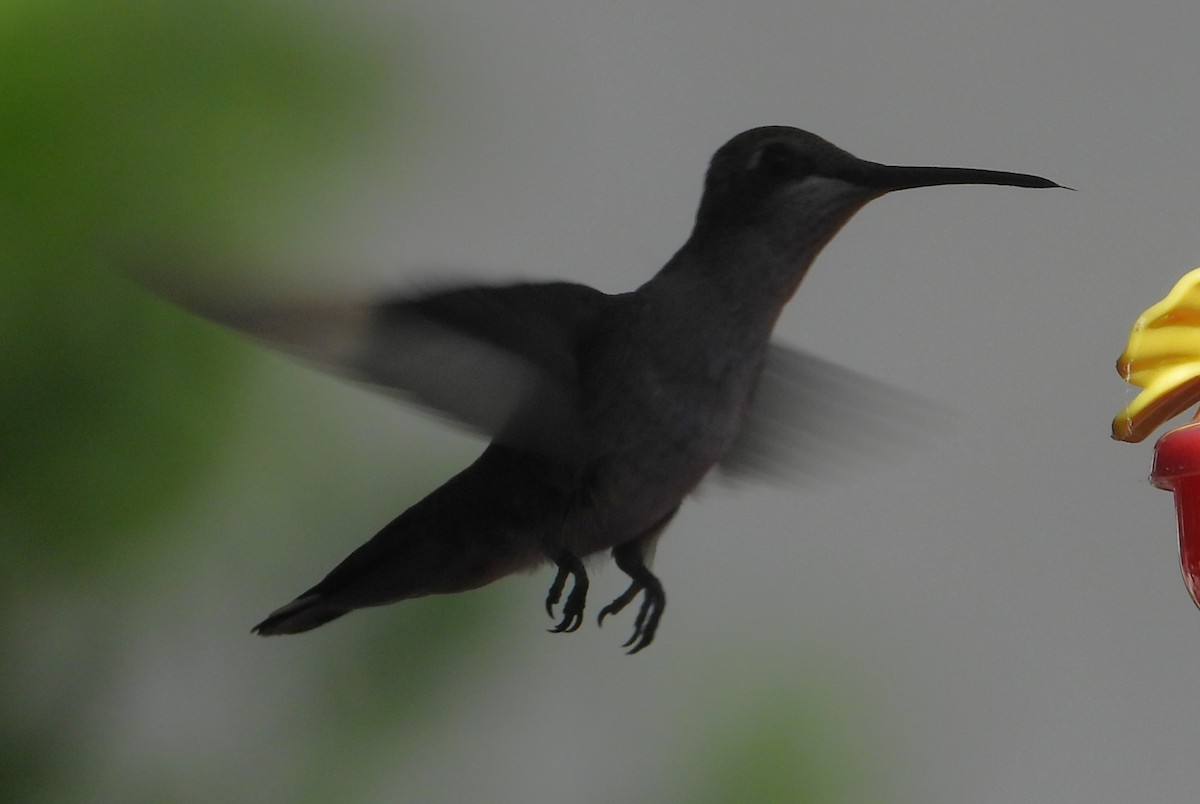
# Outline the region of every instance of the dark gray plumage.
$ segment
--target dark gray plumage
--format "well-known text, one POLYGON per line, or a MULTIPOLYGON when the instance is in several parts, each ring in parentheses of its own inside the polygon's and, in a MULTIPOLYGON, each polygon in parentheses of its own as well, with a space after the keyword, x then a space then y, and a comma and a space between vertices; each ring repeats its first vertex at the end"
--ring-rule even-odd
POLYGON ((262 635, 304 632, 353 610, 430 594, 468 590, 549 560, 558 570, 545 605, 550 613, 566 591, 558 632, 575 630, 582 622, 588 582, 581 558, 607 549, 631 580, 628 590, 599 613, 602 620, 642 595, 629 652, 637 652, 653 641, 666 602, 661 584, 645 565, 648 553, 685 498, 715 465, 752 476, 794 462, 788 444, 811 446, 811 461, 824 460, 819 447, 864 412, 887 407, 883 385, 794 350, 769 345, 773 325, 821 249, 864 203, 893 190, 945 184, 991 184, 1043 188, 1060 186, 1036 176, 973 169, 887 166, 859 159, 807 132, 776 126, 747 130, 720 148, 712 159, 692 236, 660 272, 633 292, 611 296, 578 284, 552 283, 457 288, 413 298, 354 305, 320 304, 241 310, 211 308, 202 313, 341 374, 417 401, 493 438, 479 459, 388 524, 316 585, 254 627, 262 635))

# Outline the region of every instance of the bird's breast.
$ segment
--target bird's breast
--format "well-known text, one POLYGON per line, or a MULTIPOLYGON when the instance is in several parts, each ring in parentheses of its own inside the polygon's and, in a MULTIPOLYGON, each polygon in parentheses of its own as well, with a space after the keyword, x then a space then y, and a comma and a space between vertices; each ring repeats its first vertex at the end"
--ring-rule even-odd
POLYGON ((673 510, 729 450, 741 428, 761 361, 761 351, 755 343, 738 342, 738 332, 713 326, 711 322, 673 297, 627 308, 623 317, 610 323, 583 363, 581 394, 583 420, 587 429, 589 493, 593 519, 602 523, 599 541, 617 544, 635 537, 673 510))

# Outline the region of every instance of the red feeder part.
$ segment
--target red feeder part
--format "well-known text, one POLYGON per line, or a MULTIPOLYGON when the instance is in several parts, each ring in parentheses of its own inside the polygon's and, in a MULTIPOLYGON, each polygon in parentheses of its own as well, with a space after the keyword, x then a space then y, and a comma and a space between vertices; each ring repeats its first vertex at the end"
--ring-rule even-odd
POLYGON ((1194 602, 1200 608, 1200 421, 1167 432, 1156 444, 1154 461, 1150 479, 1156 486, 1174 493, 1178 523, 1181 567, 1185 583, 1194 602))

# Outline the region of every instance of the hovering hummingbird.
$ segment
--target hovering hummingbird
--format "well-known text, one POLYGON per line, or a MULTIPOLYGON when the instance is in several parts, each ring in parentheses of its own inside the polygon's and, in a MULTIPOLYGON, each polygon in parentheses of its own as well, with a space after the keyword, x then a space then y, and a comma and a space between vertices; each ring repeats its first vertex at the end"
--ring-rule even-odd
POLYGON ((290 634, 314 629, 352 610, 433 594, 467 591, 549 561, 557 570, 544 604, 551 617, 566 591, 555 632, 576 631, 583 619, 589 582, 582 559, 606 550, 631 581, 625 591, 598 612, 600 622, 642 597, 627 646, 634 654, 653 642, 666 603, 663 585, 647 566, 655 543, 688 495, 714 466, 751 473, 772 460, 780 425, 765 420, 793 401, 803 435, 820 437, 824 421, 854 413, 837 409, 846 398, 868 399, 880 385, 817 358, 769 342, 777 319, 822 248, 864 204, 893 190, 952 184, 987 184, 1049 189, 1061 185, 1032 175, 964 168, 889 166, 859 159, 810 133, 781 125, 746 130, 721 147, 711 159, 693 231, 682 247, 660 271, 633 292, 609 295, 584 285, 562 282, 459 287, 410 298, 389 298, 361 304, 299 304, 270 308, 205 310, 206 315, 328 369, 420 402, 492 437, 480 458, 385 526, 312 587, 253 628, 260 635, 290 634), (763 413, 766 398, 774 398, 774 411, 763 413))

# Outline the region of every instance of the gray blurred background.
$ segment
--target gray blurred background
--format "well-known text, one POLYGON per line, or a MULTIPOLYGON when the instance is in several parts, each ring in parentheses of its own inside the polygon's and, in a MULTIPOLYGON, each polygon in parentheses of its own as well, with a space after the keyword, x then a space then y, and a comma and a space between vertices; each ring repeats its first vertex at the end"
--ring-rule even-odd
MULTIPOLYGON (((1134 395, 1112 370, 1134 318, 1199 262, 1200 5, 1189 3, 611 2, 218 3, 4 3, 0 8, 3 299, 0 303, 0 543, 6 555, 0 606, 3 784, 9 801, 634 801, 1193 802, 1200 787, 1200 618, 1179 576, 1172 499, 1146 482, 1153 450, 1110 441, 1109 420, 1134 395), (158 266, 155 281, 283 293, 401 288, 437 276, 566 278, 615 292, 637 286, 686 238, 710 152, 739 130, 774 122, 806 128, 869 160, 1038 172, 1079 192, 939 187, 898 193, 867 206, 822 255, 778 326, 778 338, 945 404, 952 414, 907 453, 815 488, 706 485, 662 538, 655 565, 671 601, 654 647, 631 659, 620 652, 632 617, 553 636, 541 607, 552 573, 513 577, 471 594, 361 612, 304 637, 258 640, 248 627, 313 582, 392 517, 473 459, 482 442, 257 348, 131 285, 105 257, 113 244, 187 241, 202 251, 256 256, 254 274, 158 266)), ((625 588, 621 573, 596 565, 591 610, 625 588)))

